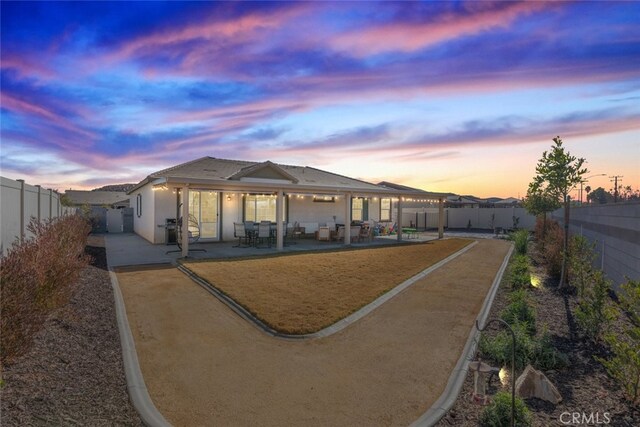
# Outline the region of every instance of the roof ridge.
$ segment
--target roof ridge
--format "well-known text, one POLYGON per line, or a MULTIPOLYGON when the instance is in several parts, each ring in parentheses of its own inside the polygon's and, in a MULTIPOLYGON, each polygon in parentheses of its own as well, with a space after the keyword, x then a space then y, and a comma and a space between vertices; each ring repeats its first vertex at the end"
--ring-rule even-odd
POLYGON ((331 174, 343 178, 350 180, 355 181, 366 184, 376 187, 378 187, 376 184, 356 178, 350 177, 340 174, 323 170, 321 169, 309 166, 304 166, 304 168, 312 169, 318 171, 331 174))

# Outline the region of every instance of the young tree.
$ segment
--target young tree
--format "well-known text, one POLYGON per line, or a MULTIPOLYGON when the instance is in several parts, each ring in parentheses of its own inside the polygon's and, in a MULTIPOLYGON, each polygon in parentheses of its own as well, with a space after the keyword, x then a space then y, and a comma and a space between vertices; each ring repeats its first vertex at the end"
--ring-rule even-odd
POLYGON ((564 231, 563 260, 561 273, 560 286, 563 287, 566 282, 566 264, 568 248, 569 212, 569 193, 576 185, 580 183, 584 174, 588 173, 587 169, 582 167, 585 162, 585 158, 577 158, 564 149, 562 139, 558 136, 553 139, 553 144, 550 151, 544 151, 542 157, 538 162, 536 168, 536 175, 529 186, 529 189, 533 195, 538 193, 547 194, 557 202, 563 204, 565 212, 564 231))
POLYGON ((539 186, 532 186, 533 182, 529 187, 527 194, 523 202, 525 209, 531 214, 537 216, 543 215, 543 227, 542 236, 544 241, 546 230, 546 223, 547 213, 552 211, 561 206, 557 198, 552 195, 539 186))

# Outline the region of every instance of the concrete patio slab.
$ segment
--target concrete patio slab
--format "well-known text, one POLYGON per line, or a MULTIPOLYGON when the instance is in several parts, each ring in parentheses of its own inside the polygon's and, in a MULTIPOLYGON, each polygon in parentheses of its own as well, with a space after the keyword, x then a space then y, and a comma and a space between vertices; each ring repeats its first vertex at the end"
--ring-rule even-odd
POLYGON ((440 396, 458 360, 488 291, 511 245, 497 240, 483 240, 473 248, 412 286, 370 314, 330 337, 307 341, 295 342, 270 337, 255 328, 175 269, 132 271, 117 273, 145 381, 154 404, 173 425, 296 425, 407 425, 419 418, 440 396))

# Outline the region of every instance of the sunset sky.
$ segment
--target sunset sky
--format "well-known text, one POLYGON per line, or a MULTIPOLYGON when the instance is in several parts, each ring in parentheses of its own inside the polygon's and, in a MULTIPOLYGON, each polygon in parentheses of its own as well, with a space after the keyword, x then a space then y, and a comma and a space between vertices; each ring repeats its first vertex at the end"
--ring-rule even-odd
POLYGON ((560 135, 571 154, 588 159, 589 175, 608 174, 590 179, 589 186, 610 188, 609 175, 623 175, 622 184, 640 188, 640 2, 353 2, 235 2, 45 3, 1 2, 1 175, 56 189, 89 189, 108 184, 139 181, 151 172, 203 156, 311 166, 373 182, 385 180, 428 190, 501 197, 524 195, 543 151, 550 148, 554 136, 560 135))

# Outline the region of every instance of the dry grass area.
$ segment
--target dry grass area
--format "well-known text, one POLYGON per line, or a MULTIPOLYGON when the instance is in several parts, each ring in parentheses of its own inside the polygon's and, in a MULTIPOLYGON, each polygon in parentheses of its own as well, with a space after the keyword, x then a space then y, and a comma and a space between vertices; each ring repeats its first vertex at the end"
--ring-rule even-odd
POLYGON ((465 239, 449 239, 412 245, 294 255, 256 259, 192 262, 185 264, 189 269, 232 298, 269 326, 283 333, 296 334, 312 333, 327 327, 357 310, 411 277, 473 242, 465 239))

